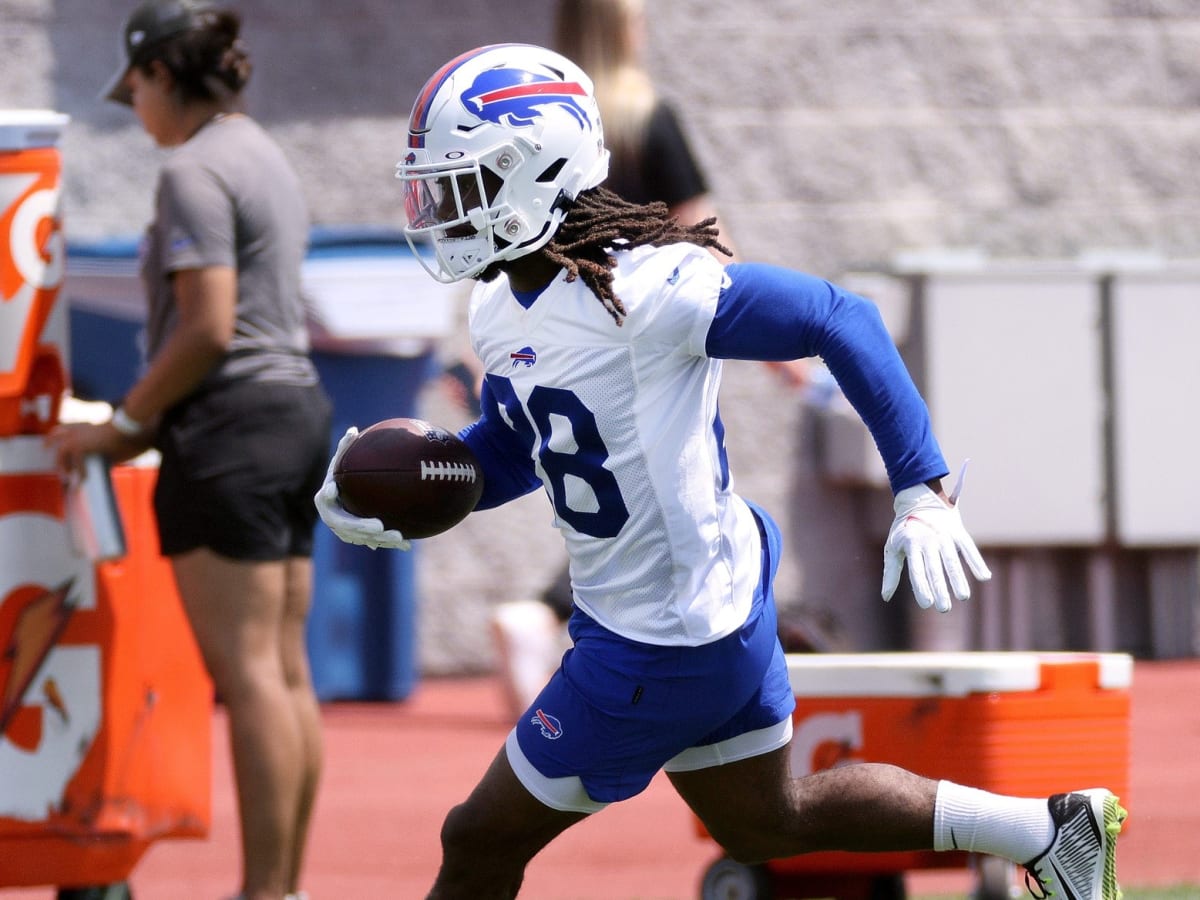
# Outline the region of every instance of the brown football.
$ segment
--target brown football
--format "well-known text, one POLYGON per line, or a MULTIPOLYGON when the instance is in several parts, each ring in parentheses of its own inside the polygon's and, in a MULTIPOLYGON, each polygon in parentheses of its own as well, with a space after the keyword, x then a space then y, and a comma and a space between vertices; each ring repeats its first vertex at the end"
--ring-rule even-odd
POLYGON ((483 490, 483 476, 477 460, 468 446, 453 433, 419 419, 393 418, 376 423, 360 433, 344 453, 334 473, 342 505, 351 513, 360 517, 380 519, 387 528, 399 530, 406 538, 418 539, 440 534, 462 521, 475 507, 483 490))

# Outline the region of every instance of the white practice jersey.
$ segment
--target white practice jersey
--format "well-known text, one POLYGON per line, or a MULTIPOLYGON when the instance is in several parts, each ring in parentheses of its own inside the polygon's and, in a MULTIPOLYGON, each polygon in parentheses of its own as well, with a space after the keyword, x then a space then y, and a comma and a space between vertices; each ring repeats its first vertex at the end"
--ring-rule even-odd
POLYGON ((526 310, 512 294, 506 276, 475 287, 469 314, 470 337, 486 372, 488 391, 497 403, 499 415, 485 413, 480 428, 512 432, 476 443, 485 473, 531 462, 554 507, 554 523, 566 539, 576 603, 601 625, 629 639, 660 645, 702 645, 732 633, 746 620, 761 571, 760 538, 752 511, 732 491, 717 403, 722 363, 705 355, 705 342, 725 276, 723 266, 704 249, 688 244, 616 252, 615 289, 628 314, 620 327, 580 278, 569 284, 562 273, 526 310), (490 451, 500 443, 528 455, 519 462, 490 451))

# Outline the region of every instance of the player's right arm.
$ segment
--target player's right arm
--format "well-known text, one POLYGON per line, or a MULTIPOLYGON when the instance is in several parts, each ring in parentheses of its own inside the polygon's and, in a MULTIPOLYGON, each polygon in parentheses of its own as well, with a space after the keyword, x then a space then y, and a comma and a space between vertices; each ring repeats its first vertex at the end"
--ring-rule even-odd
POLYGON ((509 426, 500 413, 495 395, 485 378, 483 382, 480 399, 482 413, 480 418, 460 431, 459 436, 471 449, 483 470, 484 490, 475 509, 482 510, 494 508, 536 490, 542 483, 535 469, 529 448, 518 434, 509 426))
POLYGON ((364 546, 374 549, 398 549, 406 551, 411 549, 411 544, 399 530, 386 528, 380 519, 359 517, 352 514, 341 503, 335 475, 340 461, 359 434, 357 427, 350 427, 341 438, 329 463, 323 484, 314 497, 314 503, 321 519, 339 539, 347 543, 364 546))

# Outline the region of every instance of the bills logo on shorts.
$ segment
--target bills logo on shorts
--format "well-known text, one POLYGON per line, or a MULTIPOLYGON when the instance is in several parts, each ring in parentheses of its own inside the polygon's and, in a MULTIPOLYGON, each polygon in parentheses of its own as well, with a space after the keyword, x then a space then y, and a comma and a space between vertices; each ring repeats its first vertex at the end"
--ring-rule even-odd
POLYGON ((531 367, 535 364, 537 359, 536 352, 530 347, 525 347, 517 351, 510 353, 510 359, 512 362, 512 368, 517 368, 518 366, 531 367))
POLYGON ((586 111, 575 98, 586 97, 586 89, 577 82, 560 81, 524 70, 512 68, 498 68, 482 72, 460 98, 465 108, 480 118, 505 127, 528 127, 542 116, 542 107, 558 106, 575 118, 581 129, 593 130, 593 125, 586 111))
POLYGON ((563 731, 561 723, 557 718, 546 713, 542 709, 538 708, 530 720, 530 723, 538 726, 543 737, 549 740, 556 740, 563 735, 563 731))

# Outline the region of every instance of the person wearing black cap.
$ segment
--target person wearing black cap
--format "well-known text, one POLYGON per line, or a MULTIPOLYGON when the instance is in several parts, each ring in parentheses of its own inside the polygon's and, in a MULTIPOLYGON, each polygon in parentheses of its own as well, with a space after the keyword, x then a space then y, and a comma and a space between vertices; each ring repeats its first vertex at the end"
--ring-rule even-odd
POLYGON ((78 470, 91 452, 118 462, 153 446, 162 453, 154 505, 162 552, 169 558, 199 649, 228 712, 243 852, 241 899, 300 898, 297 886, 321 764, 320 717, 309 674, 304 635, 311 595, 311 555, 316 512, 310 499, 321 484, 328 453, 331 405, 311 361, 300 287, 300 269, 307 248, 308 216, 298 177, 273 139, 238 106, 252 68, 236 12, 189 0, 153 0, 137 7, 123 25, 121 65, 102 96, 131 107, 154 142, 171 151, 158 178, 154 219, 148 228, 140 266, 147 295, 146 367, 108 423, 60 425, 49 437, 64 472, 78 470))

